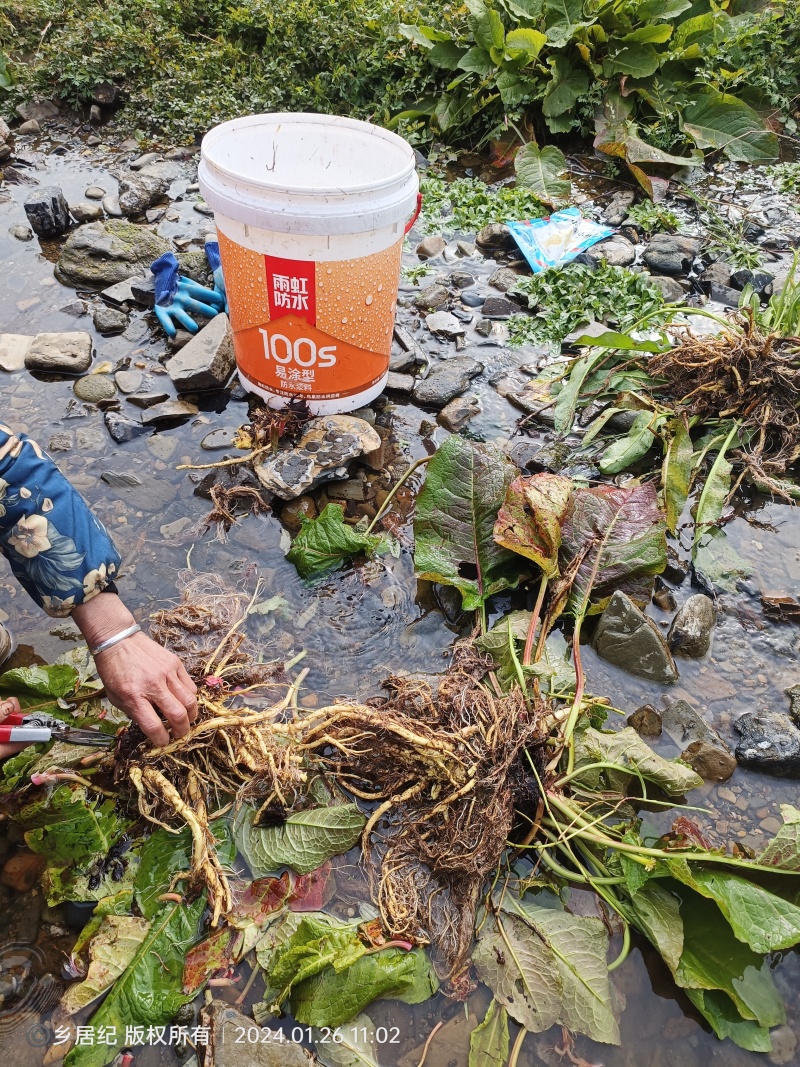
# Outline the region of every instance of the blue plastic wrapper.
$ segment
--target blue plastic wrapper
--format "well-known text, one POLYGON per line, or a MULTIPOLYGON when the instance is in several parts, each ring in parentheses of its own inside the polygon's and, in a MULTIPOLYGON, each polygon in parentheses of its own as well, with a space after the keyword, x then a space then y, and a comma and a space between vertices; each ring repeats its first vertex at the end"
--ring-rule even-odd
POLYGON ((594 244, 612 235, 613 229, 584 218, 575 206, 555 212, 547 218, 537 219, 525 222, 511 221, 506 222, 521 251, 535 274, 571 261, 594 244))

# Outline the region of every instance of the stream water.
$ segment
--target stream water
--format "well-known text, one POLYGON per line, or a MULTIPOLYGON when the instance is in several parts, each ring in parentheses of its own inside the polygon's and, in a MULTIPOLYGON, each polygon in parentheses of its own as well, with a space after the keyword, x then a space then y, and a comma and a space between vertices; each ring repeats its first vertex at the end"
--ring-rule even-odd
MULTIPOLYGON (((275 516, 247 517, 232 528, 227 543, 197 532, 210 504, 195 493, 197 481, 175 466, 220 458, 199 448, 209 431, 246 422, 247 406, 222 395, 199 399, 200 414, 186 423, 118 446, 108 436, 101 411, 74 399, 71 379, 51 380, 22 371, 2 376, 2 419, 46 446, 113 535, 124 560, 123 596, 141 621, 174 598, 176 578, 187 566, 253 587, 257 575, 264 580, 264 596, 280 595, 287 604, 258 631, 268 657, 288 658, 304 650, 309 671, 302 702, 309 706, 342 695, 361 698, 376 694, 380 679, 395 671, 439 672, 455 636, 469 626, 451 597, 415 580, 403 495, 395 524, 404 545, 401 555, 351 567, 309 587, 284 558, 287 534, 275 516), (133 474, 130 485, 109 485, 108 474, 133 474)), ((763 618, 758 594, 772 590, 800 598, 800 530, 792 506, 762 502, 725 527, 737 551, 752 564, 753 576, 737 593, 721 597, 711 653, 702 661, 680 660, 680 681, 668 689, 616 670, 585 649, 588 687, 628 713, 646 702, 658 706, 684 696, 732 743, 736 743, 732 723, 744 711, 760 708, 787 709, 786 688, 800 681, 797 659, 798 630, 763 618)), ((579 1037, 576 1048, 588 1061, 614 1067, 699 1067, 709 1063, 751 1067, 764 1058, 715 1039, 677 990, 658 956, 637 941, 626 963, 613 974, 623 1002, 621 1047, 596 1046, 579 1037)), ((0 885, 0 1036, 6 1056, 18 1067, 39 1067, 54 1054, 37 1046, 32 1026, 49 1015, 62 985, 61 968, 75 938, 59 909, 47 909, 37 888, 25 893, 0 885), (39 992, 20 1003, 15 997, 14 977, 30 971, 39 992)), ((0 192, 0 331, 20 333, 78 329, 93 332, 91 314, 75 315, 76 294, 53 278, 54 249, 13 239, 7 227, 25 221, 21 204, 29 187, 5 183, 0 192)), ((428 1049, 426 1067, 466 1067, 470 1031, 483 1016, 490 994, 480 986, 464 1006, 440 996, 415 1009, 389 1000, 371 1005, 370 1018, 398 1040, 378 1048, 381 1067, 415 1067, 431 1028, 445 1020, 428 1049)), ((692 795, 697 819, 715 839, 757 849, 779 826, 781 803, 796 801, 797 786, 739 769, 723 787, 707 786, 692 795)), ((50 662, 78 639, 74 626, 38 613, 2 565, 0 617, 20 639, 15 662, 50 662)), ((487 366, 475 385, 484 409, 469 429, 487 440, 512 435, 520 415, 489 382, 529 361, 532 353, 488 346, 475 353, 487 366)), ((74 147, 55 152, 30 148, 28 173, 42 183, 56 181, 72 202, 92 183, 113 191, 108 162, 74 147)), ((128 360, 159 390, 175 392, 156 357, 164 350, 143 313, 134 311, 126 333, 109 339, 94 335, 98 362, 128 360)), ((390 427, 400 470, 408 460, 426 454, 446 433, 420 426, 434 417, 412 404, 389 401, 378 412, 379 423, 390 427)), ((778 1032, 773 1062, 794 1062, 794 1033, 800 1037, 800 960, 793 950, 774 960, 774 975, 787 1004, 789 1030, 778 1032)), ((171 191, 176 217, 157 226, 164 235, 200 238, 209 225, 193 209, 191 195, 181 198, 191 177, 189 164, 171 191)), ((560 1033, 528 1036, 518 1061, 524 1067, 560 1061, 552 1049, 560 1033)), ((179 1062, 176 1050, 157 1045, 135 1053, 141 1067, 179 1062)), ((0 823, 0 865, 21 846, 15 833, 0 823)), ((687 580, 673 591, 679 604, 692 593, 687 580)), ((671 616, 652 606, 651 615, 665 628, 671 616)), ((656 745, 667 756, 679 751, 665 738, 656 745)), ((232 1001, 239 993, 235 987, 217 994, 232 1001)), ((591 900, 575 896, 576 907, 591 908, 591 900)), ((347 863, 341 864, 339 885, 346 885, 347 863)), ((667 829, 670 815, 651 817, 667 829)), ((290 1018, 281 1024, 290 1035, 294 1024, 290 1018)), ((261 996, 256 982, 249 999, 261 996)))

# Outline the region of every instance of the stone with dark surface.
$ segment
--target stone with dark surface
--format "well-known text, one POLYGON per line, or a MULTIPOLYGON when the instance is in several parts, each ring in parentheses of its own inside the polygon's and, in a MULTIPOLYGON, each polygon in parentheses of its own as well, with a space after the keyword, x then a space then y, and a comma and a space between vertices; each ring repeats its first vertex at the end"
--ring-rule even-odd
POLYGON ((437 421, 444 427, 452 432, 459 432, 473 418, 481 412, 482 408, 480 398, 474 394, 454 398, 438 414, 437 421))
POLYGON ((520 308, 509 300, 503 297, 497 297, 491 296, 484 301, 481 308, 481 314, 489 319, 503 319, 508 318, 512 315, 519 312, 520 308))
POLYGON ((735 271, 731 274, 730 283, 731 287, 740 291, 749 285, 761 296, 767 298, 772 295, 773 290, 774 276, 766 271, 755 271, 744 268, 735 271))
POLYGON ((518 273, 510 268, 506 267, 499 267, 490 277, 488 283, 494 288, 502 292, 506 292, 515 288, 520 281, 522 276, 518 273))
POLYGON ((414 305, 421 310, 432 310, 446 303, 448 299, 449 295, 447 288, 443 285, 435 283, 426 287, 414 296, 414 305))
POLYGON ((716 621, 716 614, 713 601, 705 594, 695 594, 684 603, 673 620, 668 636, 668 643, 673 654, 689 658, 702 658, 709 650, 712 632, 716 621))
POLYGON ((663 729, 678 746, 682 748, 696 742, 700 742, 726 748, 725 742, 714 728, 705 721, 701 713, 685 700, 681 699, 669 703, 662 711, 661 716, 663 729))
POLYGON ((634 262, 636 255, 636 251, 634 245, 624 237, 620 235, 615 235, 591 247, 588 254, 592 259, 605 262, 611 266, 618 266, 623 267, 628 266, 634 262))
POLYGON ((483 368, 481 364, 469 356, 461 355, 441 362, 432 368, 427 378, 416 381, 413 397, 421 404, 440 409, 455 397, 466 391, 472 378, 480 374, 483 368))
POLYGON ((120 92, 119 87, 110 82, 106 81, 98 84, 94 87, 91 93, 91 102, 103 107, 111 107, 116 101, 120 92))
POLYGON ((648 704, 640 707, 627 718, 627 724, 632 727, 643 737, 656 737, 662 734, 662 718, 660 712, 654 707, 648 704))
POLYGON ((684 288, 677 279, 670 277, 658 275, 648 277, 649 283, 660 290, 666 302, 670 303, 684 301, 686 294, 684 288))
POLYGON ((412 375, 399 372, 390 371, 387 377, 386 388, 387 390, 400 393, 406 395, 410 395, 414 388, 416 378, 412 375))
POLYGON ((81 331, 74 332, 44 333, 37 335, 31 344, 25 357, 25 367, 32 371, 57 371, 72 374, 81 374, 88 369, 92 361, 92 339, 88 333, 81 331))
POLYGON ((479 307, 484 303, 487 298, 486 294, 479 291, 473 291, 469 290, 460 293, 460 298, 463 304, 469 307, 479 307))
POLYGON ((165 392, 153 392, 151 393, 136 393, 127 397, 128 402, 141 409, 145 409, 153 407, 166 401, 169 399, 169 394, 165 392))
POLYGON ((83 225, 70 234, 64 246, 56 269, 59 280, 75 287, 103 288, 144 273, 155 259, 171 248, 169 242, 144 227, 136 226, 126 221, 112 219, 104 223, 98 222, 83 225))
POLYGON ((155 304, 155 277, 151 274, 138 277, 132 279, 130 285, 132 298, 139 305, 152 308, 155 304))
POLYGON ((424 260, 434 258, 442 254, 446 246, 446 242, 443 237, 436 235, 431 235, 424 238, 417 247, 416 252, 419 259, 424 260))
POLYGON ((141 215, 163 197, 169 188, 170 182, 166 177, 157 174, 145 173, 126 173, 119 176, 119 204, 122 214, 129 218, 134 218, 141 215))
POLYGON ((213 451, 236 447, 234 444, 237 432, 237 427, 233 426, 229 427, 220 427, 211 431, 202 438, 200 442, 200 447, 207 451, 213 451))
POLYGON ((800 723, 800 684, 796 684, 785 690, 790 702, 789 716, 797 723, 800 723))
POLYGON ((643 260, 647 267, 656 273, 674 276, 687 273, 691 268, 694 260, 700 249, 700 242, 698 238, 683 235, 657 234, 652 237, 643 254, 643 260))
POLYGON ((681 754, 682 760, 690 765, 695 772, 706 782, 720 782, 728 780, 736 770, 737 762, 731 751, 698 740, 689 745, 681 754))
POLYGON ((94 403, 113 398, 116 394, 116 389, 113 379, 104 374, 93 374, 82 377, 75 382, 73 389, 75 396, 84 401, 94 403))
POLYGON ((212 319, 181 349, 166 362, 165 367, 171 379, 178 389, 183 391, 221 388, 227 383, 235 367, 235 357, 231 330, 228 316, 222 313, 212 319))
POLYGON ((635 199, 635 192, 631 190, 625 190, 614 193, 603 211, 603 216, 604 221, 613 226, 617 226, 623 223, 628 214, 629 210, 635 199))
POLYGON ((105 411, 104 420, 110 435, 115 442, 119 444, 131 441, 147 433, 148 429, 140 422, 129 418, 114 411, 105 411))
POLYGON ((47 100, 33 100, 19 104, 16 108, 16 114, 25 121, 29 121, 34 119, 40 123, 58 116, 60 112, 58 106, 51 101, 47 100))
POLYGON ((61 188, 57 186, 41 186, 27 195, 24 202, 24 209, 31 227, 38 236, 47 239, 54 239, 63 235, 69 228, 71 224, 69 208, 61 188))
POLYGON ((461 290, 468 288, 475 284, 475 277, 468 272, 462 271, 453 271, 449 277, 449 284, 455 288, 461 290))
POLYGON ((476 243, 481 249, 494 250, 509 250, 516 247, 516 243, 510 229, 503 223, 491 223, 481 229, 476 238, 476 243))
MULTIPOLYGON (((291 1042, 265 1042, 249 1045, 240 1042, 238 1035, 245 1033, 254 1026, 251 1018, 243 1015, 234 1007, 218 999, 204 1008, 201 1017, 204 1025, 209 1028, 209 1043, 200 1051, 200 1067, 311 1067, 314 1061, 311 1053, 291 1042)), ((358 1062, 354 1056, 349 1062, 358 1062)))
POLYGON ((195 404, 181 400, 170 400, 146 409, 142 417, 143 424, 147 426, 154 426, 162 424, 183 421, 198 414, 199 410, 195 404))
POLYGON ((36 119, 29 119, 21 124, 17 129, 17 134, 25 136, 38 136, 41 132, 41 127, 39 121, 36 119))
POLYGON ((116 194, 112 193, 104 196, 101 202, 105 213, 112 218, 123 218, 123 212, 119 202, 119 198, 116 194))
POLYGON ((731 283, 732 267, 722 260, 717 260, 709 265, 700 276, 700 283, 705 288, 709 288, 712 286, 722 286, 729 287, 731 283))
POLYGON ((293 446, 254 464, 254 470, 262 486, 285 501, 295 498, 324 482, 347 477, 347 464, 359 456, 372 452, 381 446, 381 437, 365 420, 342 414, 316 418, 308 421, 299 441, 293 446))
POLYGON ((667 646, 655 623, 645 615, 626 594, 616 590, 599 620, 594 640, 594 648, 602 658, 632 674, 665 684, 677 681, 678 673, 667 646))
POLYGON ((736 758, 739 764, 750 769, 779 777, 800 778, 800 731, 787 714, 765 710, 753 712, 747 712, 734 722, 734 727, 741 736, 736 749, 736 758))
POLYGON ((75 221, 80 224, 90 222, 101 220, 104 213, 101 205, 95 201, 86 200, 70 205, 70 212, 75 221))
POLYGON ((96 308, 93 314, 93 323, 96 330, 102 335, 113 335, 121 333, 125 330, 128 324, 128 316, 122 311, 102 305, 96 308))

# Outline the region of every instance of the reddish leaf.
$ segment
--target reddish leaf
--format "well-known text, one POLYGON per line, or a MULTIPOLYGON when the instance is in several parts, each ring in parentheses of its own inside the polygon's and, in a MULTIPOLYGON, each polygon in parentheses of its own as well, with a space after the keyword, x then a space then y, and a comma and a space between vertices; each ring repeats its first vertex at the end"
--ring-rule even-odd
POLYGON ((289 909, 295 912, 320 911, 334 893, 335 885, 331 877, 332 865, 329 860, 319 868, 305 875, 296 875, 292 876, 291 888, 288 900, 289 909))
POLYGON ((233 960, 233 944, 237 933, 228 927, 224 927, 215 931, 207 938, 195 946, 187 953, 184 964, 183 981, 183 993, 188 994, 196 993, 218 970, 228 969, 233 960))
POLYGON ((570 479, 555 474, 543 473, 528 477, 522 476, 515 479, 509 487, 494 526, 494 540, 499 544, 534 561, 549 579, 558 574, 558 555, 561 544, 561 529, 572 495, 572 483, 570 479))
POLYGON ((290 898, 291 889, 289 873, 285 872, 278 878, 260 878, 246 886, 232 888, 233 905, 227 919, 233 926, 239 926, 245 923, 252 923, 258 926, 264 925, 271 915, 282 908, 290 898))
POLYGON ((707 851, 711 850, 713 846, 694 821, 685 816, 679 816, 673 822, 671 832, 662 838, 666 847, 684 848, 688 846, 693 845, 707 851))

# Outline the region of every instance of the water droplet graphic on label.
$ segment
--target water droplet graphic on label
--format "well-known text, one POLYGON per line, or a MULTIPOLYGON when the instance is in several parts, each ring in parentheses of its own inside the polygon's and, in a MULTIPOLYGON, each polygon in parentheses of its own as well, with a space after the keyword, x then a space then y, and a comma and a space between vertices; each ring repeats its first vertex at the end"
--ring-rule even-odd
POLYGON ((373 298, 372 294, 370 294, 366 296, 365 301, 366 305, 369 306, 373 303, 373 298))
POLYGON ((341 319, 342 324, 347 324, 348 320, 347 316, 346 316, 341 319))

